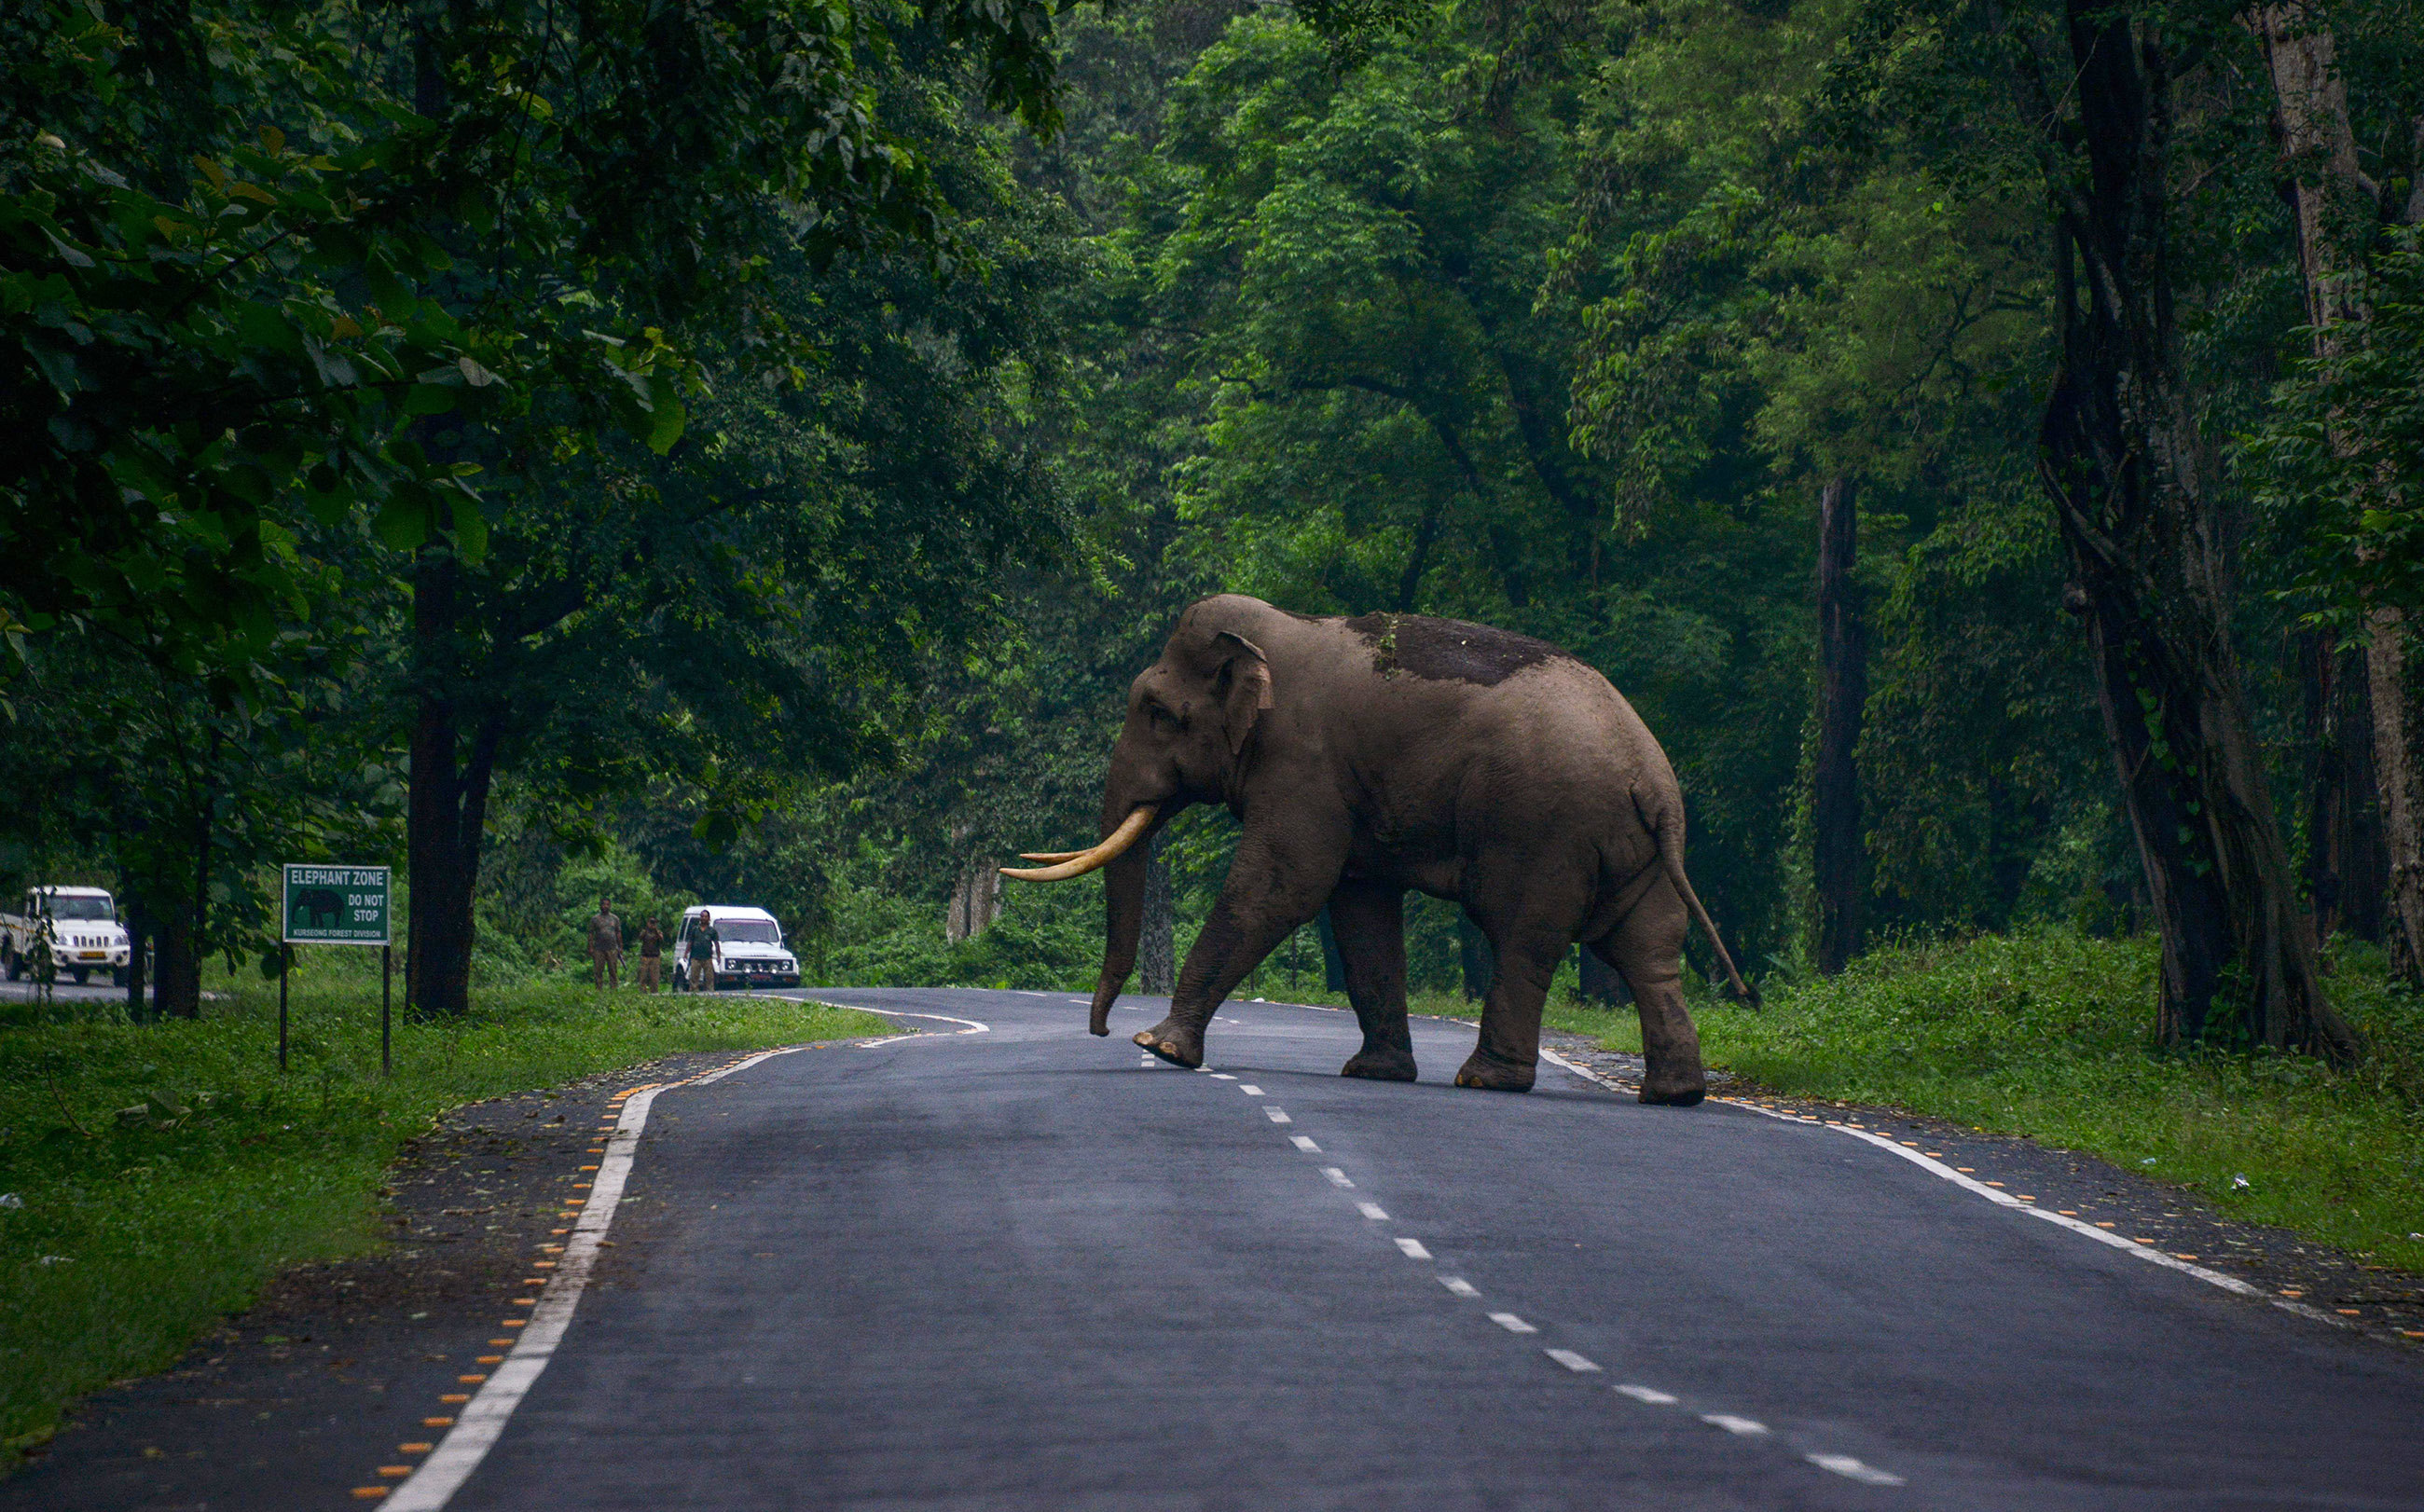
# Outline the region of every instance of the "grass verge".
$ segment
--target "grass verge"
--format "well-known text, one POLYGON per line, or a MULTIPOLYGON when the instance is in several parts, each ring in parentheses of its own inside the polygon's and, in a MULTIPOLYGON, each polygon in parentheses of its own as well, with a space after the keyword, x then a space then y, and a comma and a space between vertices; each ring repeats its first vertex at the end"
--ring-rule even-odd
POLYGON ((265 1279, 289 1265, 357 1254, 375 1246, 375 1196, 401 1141, 455 1105, 560 1083, 669 1054, 753 1048, 889 1031, 885 1021, 861 1013, 758 997, 618 995, 552 984, 483 991, 462 1022, 395 1026, 393 1076, 378 1074, 377 979, 352 974, 293 992, 289 1074, 276 1070, 276 984, 216 982, 204 1019, 136 1027, 117 1015, 0 1031, 0 1438, 12 1452, 47 1435, 65 1403, 110 1380, 164 1367, 220 1317, 247 1306, 265 1279))
MULTIPOLYGON (((2333 951, 2335 1003, 2368 1039, 2366 1059, 2346 1073, 2302 1057, 2164 1049, 2152 1038, 2158 954, 2153 940, 2094 940, 2054 928, 2018 935, 1882 947, 1837 978, 1770 987, 1764 1011, 1695 1000, 1706 1060, 1785 1093, 1894 1106, 2098 1155, 2153 1179, 2192 1188, 2224 1214, 2284 1228, 2404 1270, 2424 1270, 2424 999, 2387 985, 2377 955, 2357 946, 2333 951)), ((1606 1047, 1638 1052, 1638 1025, 1626 1014, 1606 1022, 1606 1047)))

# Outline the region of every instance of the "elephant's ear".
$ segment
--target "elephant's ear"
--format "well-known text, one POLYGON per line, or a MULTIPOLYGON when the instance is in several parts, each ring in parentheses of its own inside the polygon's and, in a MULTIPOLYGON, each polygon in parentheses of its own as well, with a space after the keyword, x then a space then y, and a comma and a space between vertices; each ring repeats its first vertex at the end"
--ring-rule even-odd
POLYGON ((1269 665, 1263 650, 1252 641, 1225 629, 1214 635, 1215 645, 1233 652, 1223 663, 1217 678, 1221 687, 1224 728, 1232 756, 1240 754, 1256 723, 1260 710, 1274 707, 1269 665))

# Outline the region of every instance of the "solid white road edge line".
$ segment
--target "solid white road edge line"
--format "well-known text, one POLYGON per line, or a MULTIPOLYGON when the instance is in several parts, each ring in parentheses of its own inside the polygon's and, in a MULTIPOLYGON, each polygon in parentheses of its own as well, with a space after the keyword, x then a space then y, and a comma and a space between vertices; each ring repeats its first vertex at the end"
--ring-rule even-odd
MULTIPOLYGON (((2003 1207, 2023 1212, 2153 1265, 2184 1274, 2228 1292, 2266 1302, 2304 1318, 2342 1329, 2354 1327, 2346 1320, 2314 1306, 2270 1295, 2248 1282, 2190 1262, 2080 1219, 2039 1207, 1972 1179, 1940 1161, 1871 1132, 1769 1109, 1733 1097, 1711 1099, 1781 1122, 1841 1132, 1908 1161, 1962 1188, 2003 1207)), ((1585 1079, 1612 1090, 1622 1090, 1605 1077, 1543 1047, 1541 1057, 1585 1079)))
POLYGON ((1813 1453, 1803 1456, 1809 1462, 1830 1472, 1865 1484, 1887 1486, 1900 1486, 1906 1484, 1905 1477, 1866 1465, 1855 1456, 1813 1453))
POLYGON ((991 1032, 991 1026, 978 1021, 937 1013, 915 1012, 836 1002, 804 995, 792 996, 777 993, 744 993, 743 996, 806 1004, 893 1017, 933 1019, 965 1026, 947 1036, 910 1033, 857 1042, 855 1048, 869 1048, 917 1039, 935 1039, 991 1032))
POLYGON ((681 1087, 708 1085, 775 1057, 809 1048, 801 1044, 764 1051, 715 1072, 677 1083, 643 1089, 627 1097, 591 1186, 590 1197, 521 1335, 507 1357, 458 1415, 455 1424, 422 1465, 382 1503, 391 1512, 439 1512, 492 1449, 517 1408, 549 1364, 570 1322, 621 1196, 653 1101, 660 1092, 681 1087))

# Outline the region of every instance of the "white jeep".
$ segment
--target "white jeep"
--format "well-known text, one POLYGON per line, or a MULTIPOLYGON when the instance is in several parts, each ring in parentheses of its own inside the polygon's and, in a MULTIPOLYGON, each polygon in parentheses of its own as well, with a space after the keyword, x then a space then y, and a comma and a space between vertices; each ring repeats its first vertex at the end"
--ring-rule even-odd
POLYGON ((781 929, 773 915, 761 909, 737 906, 707 905, 687 910, 678 922, 675 937, 668 945, 669 959, 682 969, 681 984, 688 986, 689 939, 700 914, 710 915, 718 936, 715 963, 715 986, 799 986, 802 979, 797 960, 784 946, 781 929))
POLYGON ((54 968, 54 979, 69 978, 81 986, 95 972, 108 972, 117 984, 124 985, 130 952, 128 934, 118 921, 112 897, 105 889, 71 886, 34 886, 24 892, 21 913, 0 913, 0 965, 10 981, 37 973, 47 922, 47 947, 54 968))

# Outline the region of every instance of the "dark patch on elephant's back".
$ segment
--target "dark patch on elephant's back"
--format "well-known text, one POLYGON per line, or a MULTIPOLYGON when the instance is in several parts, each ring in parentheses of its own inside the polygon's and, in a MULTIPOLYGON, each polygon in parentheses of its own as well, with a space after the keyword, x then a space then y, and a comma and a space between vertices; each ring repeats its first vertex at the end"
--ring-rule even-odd
POLYGON ((1459 680, 1491 687, 1527 667, 1556 659, 1567 659, 1569 654, 1547 642, 1485 626, 1417 615, 1379 613, 1350 618, 1345 624, 1374 648, 1376 664, 1382 673, 1401 672, 1433 680, 1459 680))

